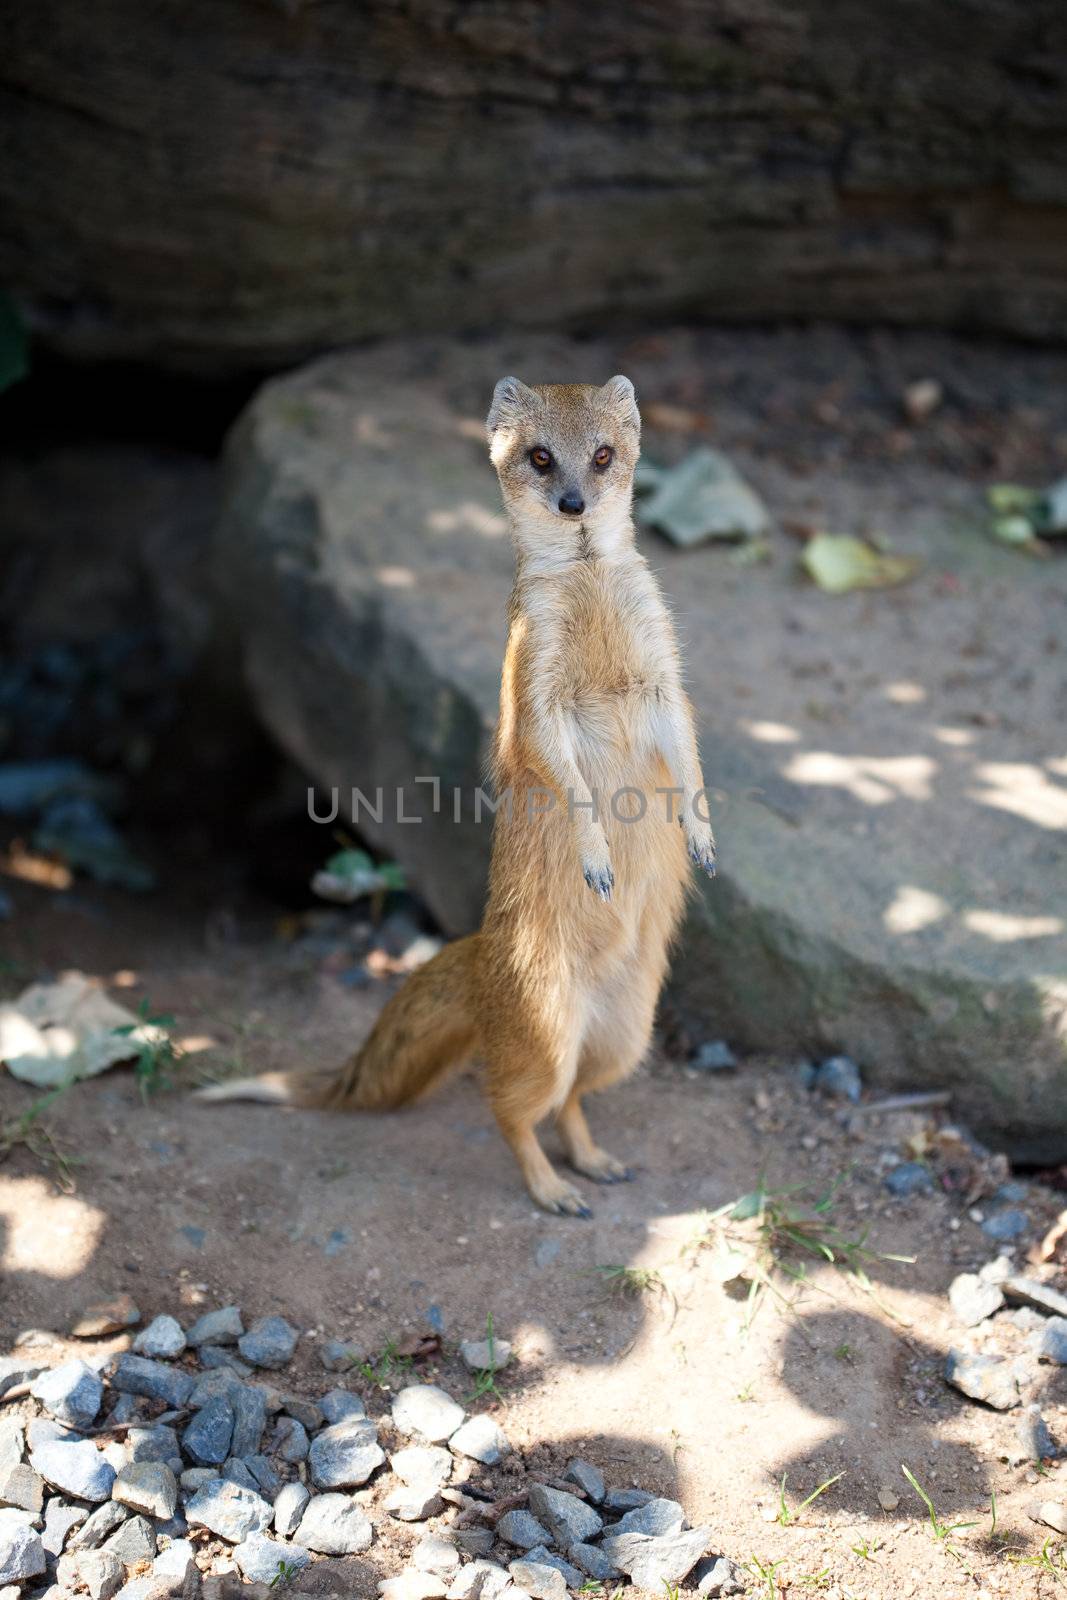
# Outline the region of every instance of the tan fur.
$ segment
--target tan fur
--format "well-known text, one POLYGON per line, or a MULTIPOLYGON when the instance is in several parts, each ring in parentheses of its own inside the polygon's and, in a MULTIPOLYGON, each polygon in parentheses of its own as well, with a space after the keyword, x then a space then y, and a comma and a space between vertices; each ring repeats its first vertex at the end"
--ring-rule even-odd
POLYGON ((493 767, 497 793, 512 795, 496 816, 487 910, 480 933, 450 945, 411 978, 386 1006, 366 1043, 346 1067, 324 1078, 284 1074, 209 1091, 212 1097, 286 1097, 294 1104, 364 1109, 398 1106, 428 1090, 476 1053, 486 1062, 486 1094, 534 1199, 550 1211, 588 1214, 580 1193, 553 1170, 536 1137, 537 1124, 554 1114, 568 1159, 578 1172, 603 1182, 628 1176, 624 1165, 595 1145, 584 1118, 581 1097, 632 1072, 647 1049, 671 939, 679 924, 690 858, 713 872, 714 841, 692 800, 704 787, 673 628, 654 578, 635 547, 630 509, 640 423, 631 384, 619 376, 604 386, 526 386, 511 377, 498 383, 488 421, 491 457, 498 472, 517 557, 493 767), (581 516, 562 514, 558 500, 571 493, 585 501, 581 516), (539 474, 529 457, 537 447, 551 452, 552 470, 539 474), (592 461, 602 445, 615 453, 603 472, 592 461), (681 803, 657 792, 673 785, 684 792, 681 803), (584 808, 596 790, 599 814, 584 808))

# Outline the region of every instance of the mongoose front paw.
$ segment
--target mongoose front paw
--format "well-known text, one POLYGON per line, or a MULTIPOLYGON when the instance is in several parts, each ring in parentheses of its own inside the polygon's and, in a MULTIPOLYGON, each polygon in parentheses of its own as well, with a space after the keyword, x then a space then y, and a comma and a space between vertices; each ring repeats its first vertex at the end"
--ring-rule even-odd
POLYGON ((710 877, 716 877, 716 853, 714 840, 710 836, 705 839, 697 839, 690 837, 687 842, 689 856, 693 863, 710 877))
POLYGON ((586 883, 600 899, 606 902, 610 901, 615 880, 610 864, 598 867, 590 865, 583 868, 583 872, 586 883))

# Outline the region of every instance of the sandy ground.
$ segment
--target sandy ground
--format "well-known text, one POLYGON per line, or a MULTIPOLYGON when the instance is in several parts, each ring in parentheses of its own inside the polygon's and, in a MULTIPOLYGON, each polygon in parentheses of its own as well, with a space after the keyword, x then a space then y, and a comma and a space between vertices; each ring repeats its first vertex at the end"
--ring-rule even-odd
MULTIPOLYGON (((703 1076, 660 1058, 593 1107, 598 1136, 641 1169, 633 1184, 590 1192, 594 1221, 553 1219, 532 1209, 472 1077, 407 1113, 365 1118, 198 1104, 183 1091, 199 1077, 340 1058, 363 1034, 395 979, 360 978, 320 941, 282 939, 265 916, 195 882, 169 897, 141 900, 81 885, 66 896, 15 884, 16 917, 4 930, 4 991, 72 965, 100 978, 120 1000, 174 1013, 188 1049, 179 1084, 143 1103, 129 1071, 118 1069, 63 1096, 48 1117, 62 1150, 74 1158, 72 1193, 23 1148, 0 1165, 1 1352, 30 1324, 61 1332, 89 1301, 129 1289, 146 1317, 237 1301, 248 1317, 281 1311, 305 1331, 290 1376, 309 1398, 332 1386, 315 1356, 321 1338, 349 1338, 376 1360, 389 1342, 438 1325, 443 1348, 412 1370, 466 1397, 472 1381, 457 1359, 458 1340, 483 1334, 488 1314, 517 1355, 500 1382, 499 1420, 530 1471, 557 1471, 574 1452, 598 1462, 610 1482, 675 1494, 714 1533, 714 1548, 749 1566, 750 1593, 854 1597, 1054 1594, 1056 1579, 1029 1565, 1047 1535, 1025 1516, 1033 1499, 1064 1498, 1067 1469, 1052 1467, 1042 1485, 1031 1467, 1009 1464, 1016 1420, 964 1401, 940 1380, 942 1356, 958 1336, 944 1294, 953 1275, 996 1254, 957 1198, 941 1192, 898 1203, 884 1192, 879 1159, 921 1128, 916 1114, 864 1118, 858 1129, 769 1061, 746 1061, 735 1076, 703 1076), (871 1261, 872 1293, 828 1265, 749 1310, 722 1282, 706 1214, 757 1185, 841 1186, 833 1218, 850 1238, 869 1228, 871 1250, 916 1256, 914 1264, 871 1261), (905 1462, 929 1491, 943 1520, 977 1524, 939 1541, 900 1468, 905 1462), (602 1267, 652 1268, 661 1281, 630 1299, 613 1292, 602 1267), (789 1526, 776 1521, 782 1475, 790 1507, 837 1473, 842 1477, 789 1526)), ((396 1571, 422 1528, 390 1527, 364 1558, 318 1563, 301 1587, 372 1595, 379 1575, 396 1571)), ((1054 1433, 1067 1440, 1067 1374, 1045 1367, 1041 1404, 1054 1433)), ((379 1415, 406 1371, 381 1370, 384 1388, 357 1374, 346 1379, 379 1415)), ((1034 1186, 1027 1203, 1035 1236, 1063 1199, 1034 1186)), ((5 1077, 0 1086, 4 1119, 30 1105, 33 1092, 5 1077)), ((500 1468, 488 1478, 504 1491, 516 1480, 500 1468)))

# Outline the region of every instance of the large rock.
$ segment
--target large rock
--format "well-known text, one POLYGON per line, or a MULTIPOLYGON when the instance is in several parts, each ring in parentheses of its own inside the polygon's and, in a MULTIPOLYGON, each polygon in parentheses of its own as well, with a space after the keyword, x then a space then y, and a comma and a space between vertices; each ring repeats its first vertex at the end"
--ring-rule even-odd
MULTIPOLYGON (((1067 801, 1060 706, 1062 579, 984 536, 977 493, 958 475, 923 467, 920 495, 894 466, 875 460, 850 479, 846 465, 815 486, 826 525, 851 527, 860 516, 924 558, 928 570, 902 590, 833 598, 797 582, 794 543, 781 536, 771 565, 739 570, 721 550, 674 551, 651 537, 642 543, 680 619, 720 851, 719 879, 698 882, 674 970, 674 994, 684 1008, 738 1044, 788 1053, 847 1051, 878 1088, 952 1087, 958 1112, 1022 1156, 1061 1160, 1067 1150, 1066 958, 1062 888, 1067 801)), ((353 785, 385 802, 380 823, 361 807, 357 826, 377 848, 399 858, 449 932, 478 925, 491 828, 472 814, 496 711, 512 558, 481 428, 493 379, 508 369, 536 378, 603 377, 620 366, 619 351, 549 339, 518 347, 416 345, 328 359, 264 387, 232 434, 218 574, 262 717, 317 783, 321 817, 336 785, 345 821, 353 785), (415 777, 440 777, 440 813, 415 777), (453 822, 453 787, 462 790, 462 821, 453 822)), ((738 445, 731 453, 780 517, 811 518, 812 477, 738 445)), ((625 358, 645 400, 663 395, 682 336, 625 358)), ((774 385, 781 343, 754 350, 751 391, 774 385)), ((725 403, 716 416, 727 436, 757 430, 725 403)), ((646 454, 661 457, 670 442, 647 429, 646 454)))
POLYGON ((44 0, 11 8, 0 65, 0 106, 8 157, 0 171, 0 282, 24 292, 42 336, 63 352, 237 372, 286 364, 297 354, 383 334, 521 324, 555 327, 685 313, 726 319, 811 316, 979 327, 1061 339, 1067 326, 1064 220, 1063 17, 1054 0, 970 0, 964 29, 954 8, 855 0, 768 0, 756 9, 671 0, 652 6, 559 7, 546 24, 535 7, 376 0, 357 6, 239 0, 107 0, 91 7, 44 0))

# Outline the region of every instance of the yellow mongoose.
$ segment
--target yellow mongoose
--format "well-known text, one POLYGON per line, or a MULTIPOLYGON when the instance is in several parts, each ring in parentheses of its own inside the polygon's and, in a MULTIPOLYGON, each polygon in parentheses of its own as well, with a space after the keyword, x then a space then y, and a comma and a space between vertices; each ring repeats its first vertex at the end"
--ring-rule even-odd
POLYGON ((690 704, 684 691, 673 627, 655 580, 636 548, 630 508, 641 424, 631 382, 618 375, 603 386, 527 386, 512 376, 497 383, 487 423, 491 458, 499 477, 517 560, 492 771, 497 793, 510 798, 496 813, 488 903, 480 932, 450 944, 406 982, 385 1007, 366 1043, 342 1069, 326 1074, 275 1074, 203 1091, 209 1098, 257 1098, 336 1109, 385 1109, 411 1101, 477 1054, 485 1063, 487 1097, 535 1202, 551 1212, 589 1216, 582 1194, 555 1171, 538 1142, 537 1124, 554 1114, 569 1163, 580 1174, 603 1183, 628 1178, 628 1168, 593 1142, 581 1098, 631 1073, 647 1049, 670 942, 680 919, 690 859, 713 875, 715 847, 707 812, 690 704))

